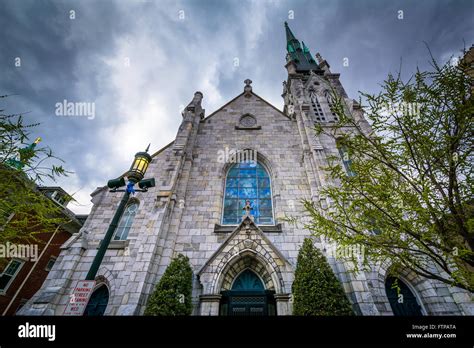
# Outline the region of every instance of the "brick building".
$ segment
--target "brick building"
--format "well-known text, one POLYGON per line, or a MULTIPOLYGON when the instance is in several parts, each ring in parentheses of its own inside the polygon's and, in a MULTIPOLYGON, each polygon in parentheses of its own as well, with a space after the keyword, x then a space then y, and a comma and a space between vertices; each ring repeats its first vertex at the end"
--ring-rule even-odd
POLYGON ((61 187, 38 187, 38 191, 47 196, 57 204, 61 206, 64 216, 70 222, 49 232, 41 233, 35 235, 38 241, 33 244, 27 244, 23 241, 9 244, 3 250, 12 252, 11 251, 15 250, 15 256, 7 258, 5 266, 0 274, 0 312, 4 315, 14 315, 40 288, 54 264, 60 253, 62 244, 69 239, 71 235, 78 232, 87 216, 83 215, 75 215, 66 206, 71 197, 61 187))

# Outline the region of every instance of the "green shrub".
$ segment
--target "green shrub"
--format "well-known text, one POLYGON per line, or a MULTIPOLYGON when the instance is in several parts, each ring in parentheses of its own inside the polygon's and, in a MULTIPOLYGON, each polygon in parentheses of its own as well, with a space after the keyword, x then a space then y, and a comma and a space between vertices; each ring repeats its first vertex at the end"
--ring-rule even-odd
POLYGON ((324 255, 314 246, 312 240, 307 238, 300 249, 298 256, 295 277, 292 287, 294 301, 293 306, 293 315, 316 316, 353 315, 353 311, 349 302, 341 285, 334 274, 324 255))
POLYGON ((190 315, 192 310, 191 296, 192 294, 192 271, 188 258, 180 254, 173 259, 160 280, 156 286, 154 291, 148 301, 144 315, 163 316, 179 316, 190 315))

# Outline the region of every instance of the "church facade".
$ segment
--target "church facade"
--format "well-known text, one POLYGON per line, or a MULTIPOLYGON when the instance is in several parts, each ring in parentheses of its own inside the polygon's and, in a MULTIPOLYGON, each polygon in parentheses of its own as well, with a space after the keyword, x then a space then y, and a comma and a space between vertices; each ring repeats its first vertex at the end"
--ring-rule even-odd
MULTIPOLYGON (((306 214, 300 200, 306 198, 324 205, 329 203, 318 192, 331 182, 322 169, 326 164, 327 156, 342 155, 334 140, 314 132, 315 122, 330 128, 336 117, 331 111, 330 89, 334 89, 344 100, 347 111, 369 131, 371 126, 366 122, 360 105, 347 96, 339 80, 339 74, 331 72, 329 65, 318 53, 314 59, 307 47, 297 40, 285 22, 287 42, 286 68, 289 76, 283 84, 284 111, 277 109, 255 93, 250 80, 246 80, 242 93, 207 117, 202 107, 203 93, 197 92, 182 114, 182 121, 174 141, 153 155, 146 177, 155 178, 157 185, 146 193, 138 193, 131 198, 96 277, 97 284, 89 305, 90 314, 121 315, 143 315, 148 297, 174 256, 181 253, 189 258, 193 271, 193 315, 292 315, 292 286, 298 250, 310 232, 303 228, 306 214), (295 224, 287 222, 288 215, 300 222, 295 224)), ((315 245, 324 251, 335 274, 340 281, 357 315, 457 315, 474 314, 470 295, 462 290, 406 272, 401 273, 399 285, 407 301, 398 305, 392 289, 389 264, 374 264, 371 270, 354 274, 348 271, 349 265, 333 256, 323 240, 314 238, 315 245)), ((93 208, 81 231, 70 238, 62 247, 62 251, 43 286, 18 314, 28 315, 62 315, 77 281, 84 279, 120 200, 120 195, 102 187, 92 193, 93 208)))

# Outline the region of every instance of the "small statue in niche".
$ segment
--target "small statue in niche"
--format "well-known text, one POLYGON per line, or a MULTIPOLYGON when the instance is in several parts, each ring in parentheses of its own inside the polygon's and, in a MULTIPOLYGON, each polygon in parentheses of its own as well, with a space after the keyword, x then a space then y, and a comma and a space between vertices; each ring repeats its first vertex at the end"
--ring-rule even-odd
POLYGON ((251 215, 251 210, 253 210, 253 207, 251 205, 250 200, 246 200, 246 203, 243 209, 245 212, 243 216, 243 220, 244 219, 248 216, 249 217, 253 220, 253 215, 251 215))
POLYGON ((246 203, 244 207, 243 206, 243 210, 244 210, 246 215, 250 215, 250 210, 253 210, 252 206, 251 208, 250 200, 246 200, 246 203))
POLYGON ((254 221, 254 216, 251 214, 250 213, 251 210, 253 210, 251 203, 250 205, 250 200, 247 199, 245 202, 245 206, 241 209, 245 211, 244 215, 242 216, 242 220, 244 220, 248 217, 247 216, 251 219, 250 220, 254 221))

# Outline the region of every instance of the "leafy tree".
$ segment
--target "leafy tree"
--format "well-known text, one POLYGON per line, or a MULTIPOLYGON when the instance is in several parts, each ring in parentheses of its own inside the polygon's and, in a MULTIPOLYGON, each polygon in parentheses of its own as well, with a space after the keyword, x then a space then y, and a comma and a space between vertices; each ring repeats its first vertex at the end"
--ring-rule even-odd
MULTIPOLYGON (((36 189, 37 185, 47 179, 55 180, 58 176, 64 176, 69 173, 62 167, 52 164, 48 165, 48 161, 62 161, 56 157, 48 147, 38 147, 39 137, 33 143, 29 139, 31 131, 40 124, 25 124, 23 116, 19 114, 7 114, 4 109, 0 109, 0 178, 0 241, 1 245, 7 242, 17 243, 24 242, 29 243, 35 241, 35 234, 53 231, 57 225, 67 222, 60 207, 45 197, 36 189)), ((8 96, 2 95, 0 100, 8 96)))
MULTIPOLYGON (((60 165, 52 164, 48 166, 47 162, 53 160, 63 162, 61 159, 55 156, 49 147, 38 147, 37 145, 42 139, 38 137, 32 144, 30 138, 30 131, 41 124, 39 123, 24 124, 24 117, 20 114, 7 114, 4 109, 0 109, 0 165, 4 165, 23 173, 30 179, 37 183, 41 183, 48 179, 54 180, 58 177, 70 174, 60 165)), ((0 100, 8 97, 8 95, 0 95, 0 100)))
POLYGON ((144 315, 163 316, 179 316, 190 315, 192 310, 191 296, 192 294, 192 269, 189 263, 189 259, 181 254, 177 254, 179 255, 171 261, 164 274, 156 286, 154 291, 150 297, 144 315))
POLYGON ((297 265, 295 272, 295 278, 292 287, 292 291, 294 299, 293 310, 293 315, 316 316, 353 315, 353 311, 344 291, 323 254, 315 247, 310 239, 306 237, 298 254, 297 265))
MULTIPOLYGON (((363 108, 372 129, 361 118, 350 115, 342 101, 333 92, 334 108, 339 120, 333 127, 316 127, 317 133, 334 138, 345 157, 342 162, 339 156, 333 156, 328 159, 327 173, 337 184, 323 188, 322 194, 330 203, 327 209, 312 201, 305 201, 305 206, 312 218, 307 227, 316 235, 326 237, 342 246, 363 246, 366 257, 363 264, 367 266, 369 260, 382 262, 388 260, 396 269, 408 269, 421 276, 472 291, 474 290, 474 218, 473 169, 474 130, 473 126, 474 100, 472 94, 473 76, 466 74, 470 64, 462 60, 458 65, 446 64, 441 66, 432 58, 432 70, 424 72, 418 70, 406 83, 398 76, 389 75, 378 94, 361 93, 368 105, 363 108)), ((354 259, 355 270, 359 269, 354 259)))

